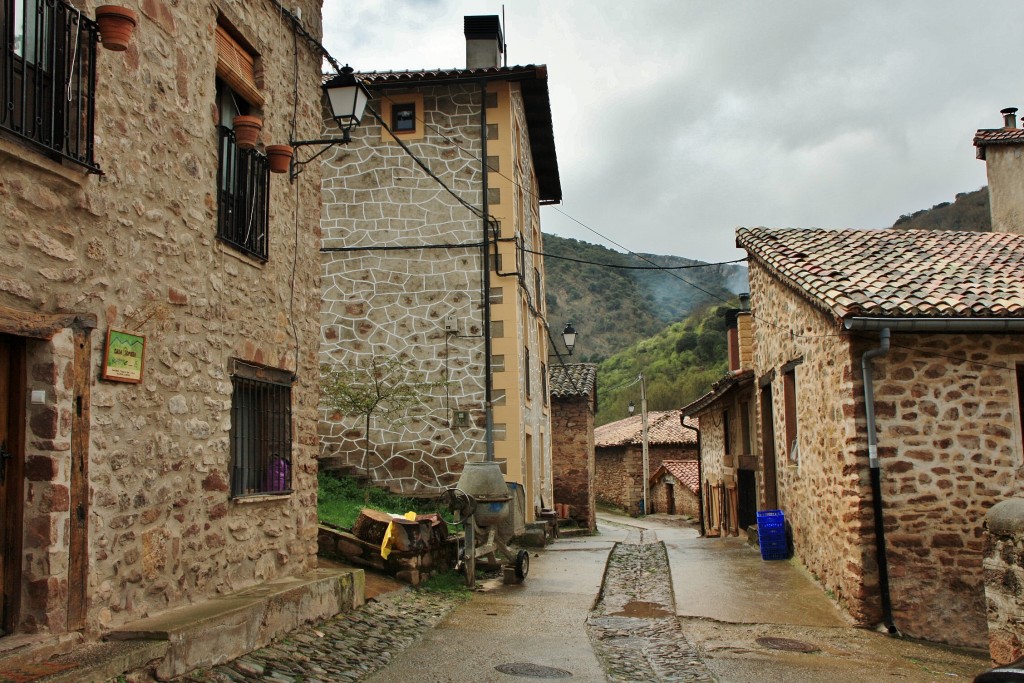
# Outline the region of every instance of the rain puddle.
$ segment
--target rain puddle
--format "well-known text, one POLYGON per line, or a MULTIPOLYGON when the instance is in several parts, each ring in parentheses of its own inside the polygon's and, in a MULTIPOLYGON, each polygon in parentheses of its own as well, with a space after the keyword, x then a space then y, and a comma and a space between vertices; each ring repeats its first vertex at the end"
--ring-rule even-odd
POLYGON ((632 601, 623 606, 622 610, 611 613, 614 616, 621 616, 637 618, 661 618, 674 616, 674 612, 667 610, 663 604, 654 602, 638 601, 632 601))

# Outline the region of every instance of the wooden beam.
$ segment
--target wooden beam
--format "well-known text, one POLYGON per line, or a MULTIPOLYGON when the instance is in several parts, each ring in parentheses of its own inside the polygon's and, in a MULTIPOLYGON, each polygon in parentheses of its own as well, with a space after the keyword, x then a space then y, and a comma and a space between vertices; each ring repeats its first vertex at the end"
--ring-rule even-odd
POLYGON ((94 329, 98 326, 95 314, 58 313, 53 314, 25 311, 0 306, 0 332, 16 336, 26 337, 38 339, 49 340, 60 331, 67 328, 77 329, 94 329))
POLYGON ((87 613, 88 559, 88 498, 89 486, 88 475, 90 420, 91 328, 79 326, 73 329, 74 353, 74 402, 72 414, 70 493, 70 516, 68 587, 68 631, 78 631, 84 627, 87 613))

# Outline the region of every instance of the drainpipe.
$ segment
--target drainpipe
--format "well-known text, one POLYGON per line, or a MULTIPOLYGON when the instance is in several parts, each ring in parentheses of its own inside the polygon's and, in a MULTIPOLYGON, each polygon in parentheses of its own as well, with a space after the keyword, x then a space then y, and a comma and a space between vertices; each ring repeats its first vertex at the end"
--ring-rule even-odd
POLYGON ((881 492, 880 476, 874 407, 874 396, 872 366, 872 359, 886 355, 890 347, 890 330, 886 327, 880 330, 880 346, 865 352, 862 357, 862 372, 863 376, 870 474, 876 542, 876 555, 878 567, 881 596, 883 622, 889 634, 899 634, 893 620, 889 583, 881 492))
POLYGON ((682 427, 693 431, 696 435, 697 455, 698 477, 698 490, 697 494, 700 513, 699 520, 700 536, 704 537, 706 533, 704 515, 704 497, 703 493, 704 489, 702 475, 702 450, 701 433, 699 428, 690 425, 685 422, 685 416, 680 412, 680 422, 682 427))
POLYGON ((479 83, 480 89, 480 124, 482 187, 482 217, 481 221, 483 234, 482 245, 482 283, 485 353, 485 462, 493 462, 495 458, 494 453, 492 387, 492 369, 491 365, 492 355, 490 284, 490 237, 488 187, 486 102, 487 80, 481 79, 479 83))

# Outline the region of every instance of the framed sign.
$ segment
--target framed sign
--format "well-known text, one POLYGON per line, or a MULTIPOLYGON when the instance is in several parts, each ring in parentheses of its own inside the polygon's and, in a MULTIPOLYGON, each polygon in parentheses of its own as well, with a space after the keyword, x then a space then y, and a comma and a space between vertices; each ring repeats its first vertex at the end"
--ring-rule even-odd
POLYGON ((136 335, 126 332, 109 329, 107 335, 104 351, 102 374, 103 379, 123 382, 140 383, 143 375, 145 340, 144 336, 136 335))

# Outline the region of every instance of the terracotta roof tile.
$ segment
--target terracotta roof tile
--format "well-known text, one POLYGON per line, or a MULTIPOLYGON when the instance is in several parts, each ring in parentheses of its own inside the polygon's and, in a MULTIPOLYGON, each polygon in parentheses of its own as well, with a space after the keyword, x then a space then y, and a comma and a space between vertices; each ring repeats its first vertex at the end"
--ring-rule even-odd
POLYGON ((652 483, 666 472, 670 474, 687 487, 692 493, 697 494, 699 491, 699 480, 698 475, 699 469, 697 460, 665 460, 650 478, 652 483))
POLYGON ((596 388, 597 374, 597 366, 593 364, 579 363, 580 364, 553 365, 549 370, 549 382, 550 392, 553 397, 564 398, 583 396, 593 396, 596 388))
POLYGON ((1024 235, 996 232, 788 229, 742 228, 737 231, 737 245, 747 250, 753 259, 822 308, 841 319, 853 316, 905 317, 1024 317, 1024 235))
MULTIPOLYGON (((669 445, 696 444, 696 433, 691 429, 684 429, 680 423, 680 410, 669 411, 648 411, 648 445, 669 445)), ((594 434, 596 447, 610 447, 630 445, 642 445, 642 415, 636 414, 625 419, 597 427, 594 434)), ((698 426, 698 421, 687 417, 687 424, 698 426)))
POLYGON ((981 146, 995 144, 1020 144, 1024 143, 1024 129, 1020 128, 1001 128, 997 129, 979 129, 974 138, 974 146, 981 146))

